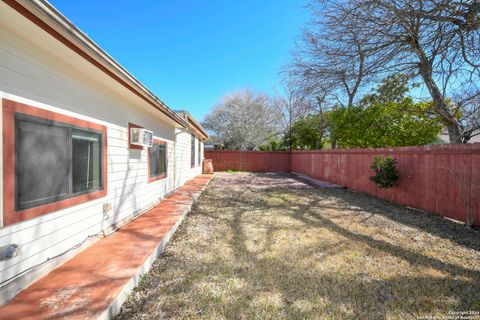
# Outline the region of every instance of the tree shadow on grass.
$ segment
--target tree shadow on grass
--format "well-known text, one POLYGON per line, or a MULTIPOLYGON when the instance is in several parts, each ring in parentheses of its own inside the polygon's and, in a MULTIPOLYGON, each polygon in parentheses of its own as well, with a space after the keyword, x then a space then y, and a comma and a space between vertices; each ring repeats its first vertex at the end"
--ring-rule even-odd
MULTIPOLYGON (((448 277, 433 278, 420 273, 414 276, 402 275, 387 279, 378 279, 345 273, 340 276, 338 274, 320 273, 310 270, 301 271, 294 274, 291 265, 282 260, 256 259, 258 253, 252 254, 244 244, 249 239, 242 232, 242 214, 235 214, 232 228, 235 235, 232 246, 239 258, 246 257, 255 261, 253 267, 248 269, 245 279, 255 279, 252 288, 259 287, 270 292, 281 292, 290 315, 297 314, 307 318, 312 316, 311 312, 303 313, 295 308, 295 302, 321 298, 327 302, 328 313, 343 318, 357 318, 384 319, 395 313, 399 316, 403 314, 415 315, 417 313, 427 313, 434 314, 439 306, 443 310, 468 310, 474 308, 479 296, 464 294, 480 292, 480 272, 432 258, 366 235, 353 232, 318 213, 311 213, 305 205, 291 213, 291 217, 301 221, 307 226, 325 228, 353 242, 361 242, 373 248, 407 261, 412 266, 431 268, 449 274, 448 277), (266 276, 266 272, 278 275, 273 281, 266 276), (293 281, 298 283, 298 287, 287 286, 293 281), (259 286, 258 279, 265 279, 264 283, 259 286), (445 304, 441 306, 435 305, 439 301, 445 304), (288 276, 281 275, 288 272, 288 276), (370 310, 367 314, 364 310, 370 310)), ((303 255, 298 253, 303 248, 296 248, 297 257, 310 258, 308 250, 303 255)))
POLYGON ((320 196, 336 198, 340 201, 339 209, 345 209, 352 210, 353 206, 359 210, 384 217, 387 219, 432 235, 447 239, 459 245, 472 249, 476 251, 480 251, 480 230, 467 228, 462 224, 447 219, 435 214, 418 210, 411 209, 382 200, 348 190, 342 189, 316 189, 320 196))
MULTIPOLYGON (((292 202, 287 196, 280 205, 272 205, 266 202, 256 201, 257 208, 265 210, 296 207, 294 210, 283 210, 286 214, 310 227, 324 228, 355 243, 363 243, 370 247, 396 257, 407 262, 413 267, 417 266, 434 269, 450 275, 448 277, 434 278, 420 274, 416 276, 400 276, 385 280, 359 279, 355 277, 343 283, 338 283, 338 277, 330 278, 320 275, 318 279, 312 278, 311 283, 322 283, 329 287, 333 286, 351 293, 343 294, 337 291, 334 296, 329 296, 329 292, 323 292, 330 300, 339 299, 358 310, 363 309, 360 302, 378 299, 387 301, 393 299, 388 303, 396 308, 390 308, 390 312, 396 311, 415 312, 432 312, 436 310, 432 302, 440 299, 446 303, 451 302, 451 309, 466 310, 478 303, 479 296, 464 295, 465 292, 480 292, 480 272, 475 269, 467 268, 433 258, 392 243, 374 238, 368 235, 353 231, 337 223, 332 219, 312 209, 323 208, 324 204, 318 202, 317 197, 326 197, 339 199, 344 205, 343 209, 351 211, 354 206, 358 212, 379 214, 394 222, 398 222, 451 240, 466 247, 478 250, 476 234, 474 230, 468 230, 454 223, 437 216, 429 214, 419 217, 420 213, 375 199, 366 205, 365 201, 354 199, 368 196, 353 193, 340 189, 319 189, 311 196, 306 196, 311 200, 304 203, 292 202), (432 288, 431 292, 425 295, 425 288, 432 288), (362 299, 366 295, 375 295, 370 299, 362 299), (438 289, 446 289, 440 293, 438 289), (392 210, 385 210, 385 206, 392 210)), ((235 250, 238 257, 255 257, 259 253, 263 253, 266 249, 254 254, 247 249, 245 243, 248 239, 243 233, 242 221, 244 213, 240 209, 233 217, 232 229, 235 235, 232 241, 232 246, 235 250)), ((260 273, 266 270, 274 271, 276 266, 281 265, 280 261, 275 261, 271 266, 259 269, 260 273)), ((260 191, 266 195, 273 193, 278 196, 280 189, 273 188, 260 191)), ((271 235, 275 230, 267 230, 266 235, 270 234, 266 246, 272 246, 271 235)), ((301 295, 311 290, 300 290, 298 299, 306 298, 301 295)), ((240 197, 233 202, 242 205, 242 201, 240 197)), ((380 318, 386 317, 386 313, 379 313, 380 318)), ((288 192, 301 193, 301 191, 284 190, 288 192)), ((278 269, 289 270, 288 265, 278 269)), ((304 277, 309 276, 307 272, 298 277, 304 277)), ((337 210, 343 207, 332 207, 337 210)), ((286 293, 291 297, 293 292, 286 293)), ((248 271, 255 272, 255 268, 248 271)), ((377 303, 374 308, 379 308, 377 303)))
MULTIPOLYGON (((182 281, 165 287, 155 293, 154 303, 161 302, 160 307, 165 308, 177 315, 193 318, 215 316, 231 319, 264 318, 312 319, 325 318, 362 319, 412 318, 418 315, 435 315, 439 310, 443 313, 453 310, 478 310, 480 306, 480 273, 477 265, 459 265, 428 256, 419 251, 357 230, 348 224, 348 219, 361 220, 371 215, 378 215, 395 224, 399 223, 413 227, 424 222, 427 226, 418 227, 419 232, 441 235, 441 231, 436 231, 437 224, 449 234, 452 230, 461 233, 460 244, 466 247, 475 235, 436 216, 426 215, 414 223, 408 222, 409 218, 416 219, 423 214, 373 199, 356 199, 367 196, 336 189, 307 190, 271 187, 260 190, 248 187, 247 178, 243 188, 232 190, 214 182, 202 196, 194 213, 196 224, 205 216, 212 223, 226 226, 225 232, 232 233, 229 238, 215 237, 208 244, 204 240, 187 245, 202 253, 209 252, 208 259, 170 255, 163 265, 166 274, 173 268, 185 276, 182 281), (381 263, 388 264, 391 256, 408 263, 408 272, 392 272, 390 276, 380 277, 368 274, 367 270, 331 269, 317 268, 324 260, 342 254, 345 250, 354 251, 357 244, 385 254, 380 256, 381 263), (324 254, 320 260, 312 259, 312 244, 290 245, 291 251, 278 255, 264 254, 275 250, 275 233, 287 228, 295 235, 298 225, 305 229, 338 235, 338 240, 318 243, 318 250, 324 254), (246 232, 250 226, 260 228, 265 238, 257 250, 251 248, 252 233, 246 232), (211 245, 215 241, 225 241, 233 253, 233 259, 226 261, 223 252, 216 252, 211 245), (283 217, 295 221, 294 227, 282 225, 283 217), (233 279, 237 279, 243 285, 233 288, 227 285, 233 279), (421 271, 426 269, 438 271, 438 276, 431 276, 421 271), (344 210, 345 214, 328 212, 329 209, 344 210), (273 196, 279 198, 278 202, 267 201, 273 196), (274 211, 276 216, 265 215, 274 211), (433 231, 429 230, 428 225, 433 225, 433 231), (337 200, 335 206, 331 200, 337 200)), ((363 262, 356 260, 357 266, 363 262)), ((352 259, 359 259, 354 254, 352 259)))
MULTIPOLYGON (((371 215, 365 215, 365 221, 376 215, 382 216, 392 221, 446 239, 473 250, 480 251, 480 229, 471 229, 467 228, 462 224, 446 219, 441 216, 428 212, 412 209, 369 196, 365 194, 359 193, 343 188, 317 188, 309 184, 319 196, 340 200, 333 207, 321 203, 322 208, 327 209, 344 209, 350 212, 355 211, 368 213, 371 215)), ((291 174, 269 174, 260 176, 274 181, 284 179, 290 179, 305 183, 303 179, 291 174)), ((271 188, 265 188, 263 192, 278 192, 278 188, 286 187, 289 190, 302 190, 302 188, 290 188, 287 184, 275 186, 275 184, 271 184, 271 188)), ((248 189, 248 178, 243 182, 248 189)))

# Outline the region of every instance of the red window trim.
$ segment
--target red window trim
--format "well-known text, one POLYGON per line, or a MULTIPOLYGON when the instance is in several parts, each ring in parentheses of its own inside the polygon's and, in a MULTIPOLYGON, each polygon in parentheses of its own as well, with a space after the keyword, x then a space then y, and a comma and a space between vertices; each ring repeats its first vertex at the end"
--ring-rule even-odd
POLYGON ((3 133, 3 225, 6 226, 34 218, 46 214, 63 209, 106 196, 108 188, 107 185, 107 130, 105 126, 61 114, 7 99, 2 99, 3 133), (103 136, 102 150, 103 156, 103 189, 87 194, 23 210, 15 211, 15 149, 14 114, 19 113, 33 116, 44 119, 73 125, 102 132, 103 136))
POLYGON ((132 149, 143 150, 143 147, 138 145, 131 144, 131 128, 139 128, 143 129, 144 127, 131 123, 128 123, 128 141, 129 149, 132 149))
POLYGON ((165 163, 165 174, 160 176, 150 177, 150 156, 151 148, 148 148, 148 166, 147 170, 148 183, 151 183, 159 180, 164 179, 168 176, 168 146, 166 141, 154 138, 153 143, 157 144, 161 144, 165 145, 166 162, 165 163))

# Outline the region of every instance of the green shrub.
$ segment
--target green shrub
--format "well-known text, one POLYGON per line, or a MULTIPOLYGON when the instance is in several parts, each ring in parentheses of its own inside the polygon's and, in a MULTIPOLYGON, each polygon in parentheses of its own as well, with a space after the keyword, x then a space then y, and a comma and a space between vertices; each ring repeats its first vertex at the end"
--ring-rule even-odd
POLYGON ((385 157, 379 156, 375 156, 371 165, 371 169, 375 171, 375 175, 368 178, 380 188, 384 189, 394 187, 399 178, 398 173, 396 169, 396 159, 390 156, 385 157))

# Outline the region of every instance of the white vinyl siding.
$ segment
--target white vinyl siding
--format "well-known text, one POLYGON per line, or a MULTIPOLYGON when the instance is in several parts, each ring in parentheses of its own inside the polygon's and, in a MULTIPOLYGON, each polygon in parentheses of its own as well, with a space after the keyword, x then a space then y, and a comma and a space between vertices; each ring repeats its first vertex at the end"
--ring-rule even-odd
MULTIPOLYGON (((15 276, 79 244, 89 236, 100 233, 103 226, 107 227, 131 217, 136 213, 150 207, 188 180, 201 173, 198 167, 190 168, 190 134, 176 128, 155 109, 81 58, 49 36, 33 28, 27 31, 23 25, 7 28, 2 23, 2 16, 9 8, 0 2, 0 99, 5 98, 107 126, 107 196, 2 228, 0 223, 0 246, 14 243, 22 246, 20 255, 9 260, 0 261, 0 282, 15 276), (153 131, 155 137, 167 142, 167 177, 148 184, 148 151, 128 150, 128 135, 127 126, 130 121, 153 131), (177 171, 174 175, 174 143, 177 139, 177 171), (113 208, 104 219, 103 206, 109 202, 113 208), (27 33, 32 33, 32 39, 24 39, 27 33), (16 30, 25 34, 15 34, 16 30)), ((8 290, 19 290, 25 283, 8 288, 8 290)), ((0 295, 4 300, 7 295, 0 290, 0 295)), ((4 172, 0 160, 0 175, 4 172)), ((0 194, 4 194, 1 188, 2 176, 0 179, 0 194)))
POLYGON ((181 185, 186 181, 202 173, 201 167, 196 165, 196 162, 194 167, 191 167, 191 134, 188 132, 183 132, 179 130, 177 132, 177 148, 176 155, 177 159, 176 180, 176 185, 177 187, 181 185))

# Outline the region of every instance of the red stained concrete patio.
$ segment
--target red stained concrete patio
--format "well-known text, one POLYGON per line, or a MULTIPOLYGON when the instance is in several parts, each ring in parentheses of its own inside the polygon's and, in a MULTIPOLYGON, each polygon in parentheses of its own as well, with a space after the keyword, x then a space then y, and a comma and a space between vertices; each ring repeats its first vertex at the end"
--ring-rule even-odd
POLYGON ((138 284, 140 276, 146 272, 154 261, 163 250, 168 240, 210 180, 213 175, 201 175, 189 181, 161 203, 137 219, 127 224, 111 235, 97 242, 28 287, 7 304, 0 308, 0 319, 75 319, 108 318, 117 313, 129 290, 138 284))

